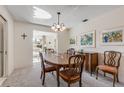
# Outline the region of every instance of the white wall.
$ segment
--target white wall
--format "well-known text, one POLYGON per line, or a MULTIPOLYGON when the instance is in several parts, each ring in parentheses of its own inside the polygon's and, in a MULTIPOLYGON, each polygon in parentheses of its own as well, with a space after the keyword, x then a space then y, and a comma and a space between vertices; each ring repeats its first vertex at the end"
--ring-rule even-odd
POLYGON ((7 27, 8 31, 7 29, 8 35, 8 67, 7 65, 8 70, 6 71, 8 71, 8 75, 9 75, 13 72, 14 68, 14 38, 13 40, 14 34, 13 36, 14 32, 14 25, 13 20, 11 16, 8 12, 6 8, 4 6, 0 6, 0 13, 7 21, 7 25, 8 23, 7 27))
MULTIPOLYGON (((100 32, 103 30, 107 29, 116 28, 122 26, 124 27, 124 8, 123 6, 119 8, 103 15, 96 18, 92 20, 89 19, 89 21, 85 23, 81 23, 72 28, 70 32, 70 36, 78 36, 78 38, 77 45, 75 46, 71 46, 69 47, 73 47, 78 50, 81 49, 79 37, 80 37, 80 33, 89 31, 93 31, 96 30, 96 47, 94 48, 82 48, 86 51, 95 51, 99 52, 99 54, 103 53, 106 50, 114 50, 119 51, 123 53, 124 53, 124 46, 104 46, 100 44, 100 32)), ((123 69, 124 63, 124 56, 123 56, 120 63, 122 64, 120 64, 119 73, 119 78, 121 82, 124 82, 124 67, 123 69)), ((101 55, 99 55, 99 63, 103 62, 102 59, 103 61, 103 56, 101 55)))
POLYGON ((33 30, 44 31, 49 31, 49 27, 37 25, 32 24, 28 23, 20 22, 15 22, 15 37, 14 35, 15 41, 15 68, 22 68, 27 66, 31 66, 32 65, 33 49, 32 37, 33 35, 33 30), (23 40, 21 36, 24 32, 27 36, 25 40, 23 40))
MULTIPOLYGON (((15 64, 15 68, 22 68, 27 66, 31 66, 32 64, 32 60, 33 52, 32 54, 33 48, 32 38, 33 34, 33 30, 42 31, 44 31, 51 32, 51 31, 50 27, 43 26, 39 25, 30 24, 30 23, 19 22, 15 22, 15 37, 14 35, 15 43, 15 54, 14 52, 15 56, 15 61, 14 59, 15 64), (21 36, 23 33, 27 33, 25 34, 28 35, 24 41, 21 36)), ((59 52, 59 53, 67 50, 68 45, 69 47, 68 42, 69 35, 68 31, 64 31, 64 32, 57 33, 58 35, 57 34, 58 41, 57 39, 58 48, 57 46, 58 50, 57 52, 59 52)))
POLYGON ((69 30, 65 30, 67 31, 59 32, 58 33, 58 52, 61 53, 66 52, 69 47, 69 30))

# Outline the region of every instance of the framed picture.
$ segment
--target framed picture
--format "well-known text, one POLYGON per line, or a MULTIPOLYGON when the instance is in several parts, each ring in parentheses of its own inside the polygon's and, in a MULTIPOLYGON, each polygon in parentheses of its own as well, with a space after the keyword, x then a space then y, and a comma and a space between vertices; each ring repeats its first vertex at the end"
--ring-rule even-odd
POLYGON ((76 44, 76 36, 74 36, 70 38, 70 44, 73 45, 71 44, 76 44))
POLYGON ((101 39, 101 44, 104 45, 124 45, 124 28, 117 28, 115 29, 105 30, 101 32, 100 41, 101 39))
POLYGON ((85 32, 81 34, 80 39, 80 45, 83 47, 95 47, 95 31, 91 31, 93 32, 85 32))

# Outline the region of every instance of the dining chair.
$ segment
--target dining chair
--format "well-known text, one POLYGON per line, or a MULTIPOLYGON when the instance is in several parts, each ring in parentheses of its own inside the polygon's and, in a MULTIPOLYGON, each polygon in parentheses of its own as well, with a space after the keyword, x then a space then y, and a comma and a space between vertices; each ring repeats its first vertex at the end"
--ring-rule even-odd
POLYGON ((121 53, 116 51, 105 51, 104 54, 104 65, 98 65, 96 68, 96 79, 98 79, 98 71, 100 70, 104 72, 104 76, 106 76, 106 73, 112 74, 114 79, 113 80, 113 86, 115 86, 115 82, 116 78, 118 83, 119 81, 118 74, 118 70, 120 65, 121 53))
POLYGON ((50 65, 43 63, 46 61, 43 59, 43 55, 40 51, 39 53, 41 61, 41 75, 40 79, 42 79, 42 85, 44 85, 45 79, 45 75, 46 73, 56 71, 56 67, 52 65, 50 65))
POLYGON ((74 83, 78 81, 79 81, 79 85, 81 88, 82 84, 82 74, 84 63, 84 56, 82 55, 72 55, 74 56, 70 56, 69 59, 69 67, 66 68, 62 70, 60 70, 59 75, 64 81, 68 83, 68 87, 70 87, 70 84, 74 83))
POLYGON ((75 49, 73 48, 71 48, 67 50, 67 54, 74 55, 75 53, 75 49))

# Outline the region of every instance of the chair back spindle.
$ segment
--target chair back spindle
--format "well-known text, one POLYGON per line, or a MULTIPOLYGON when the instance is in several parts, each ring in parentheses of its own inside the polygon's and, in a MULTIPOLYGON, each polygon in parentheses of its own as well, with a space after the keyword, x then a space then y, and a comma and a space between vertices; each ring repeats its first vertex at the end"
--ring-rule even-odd
POLYGON ((104 61, 105 66, 106 65, 118 67, 120 66, 120 62, 121 54, 120 52, 112 51, 105 51, 104 54, 104 58, 105 56, 104 61))
POLYGON ((70 56, 69 61, 69 67, 70 71, 72 68, 73 70, 72 74, 73 73, 83 74, 82 73, 84 62, 84 56, 82 55, 72 55, 74 56, 70 56))

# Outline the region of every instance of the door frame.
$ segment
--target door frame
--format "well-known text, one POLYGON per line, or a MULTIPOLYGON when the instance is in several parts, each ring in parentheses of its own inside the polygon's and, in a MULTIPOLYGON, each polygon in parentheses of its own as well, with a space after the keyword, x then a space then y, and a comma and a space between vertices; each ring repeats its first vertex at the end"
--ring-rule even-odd
POLYGON ((2 40, 3 44, 3 76, 1 77, 5 77, 8 76, 8 52, 7 54, 8 50, 8 44, 7 46, 8 42, 8 34, 7 30, 8 32, 7 27, 8 23, 7 25, 7 21, 0 13, 0 22, 2 23, 3 27, 2 26, 3 30, 3 42, 2 40))

